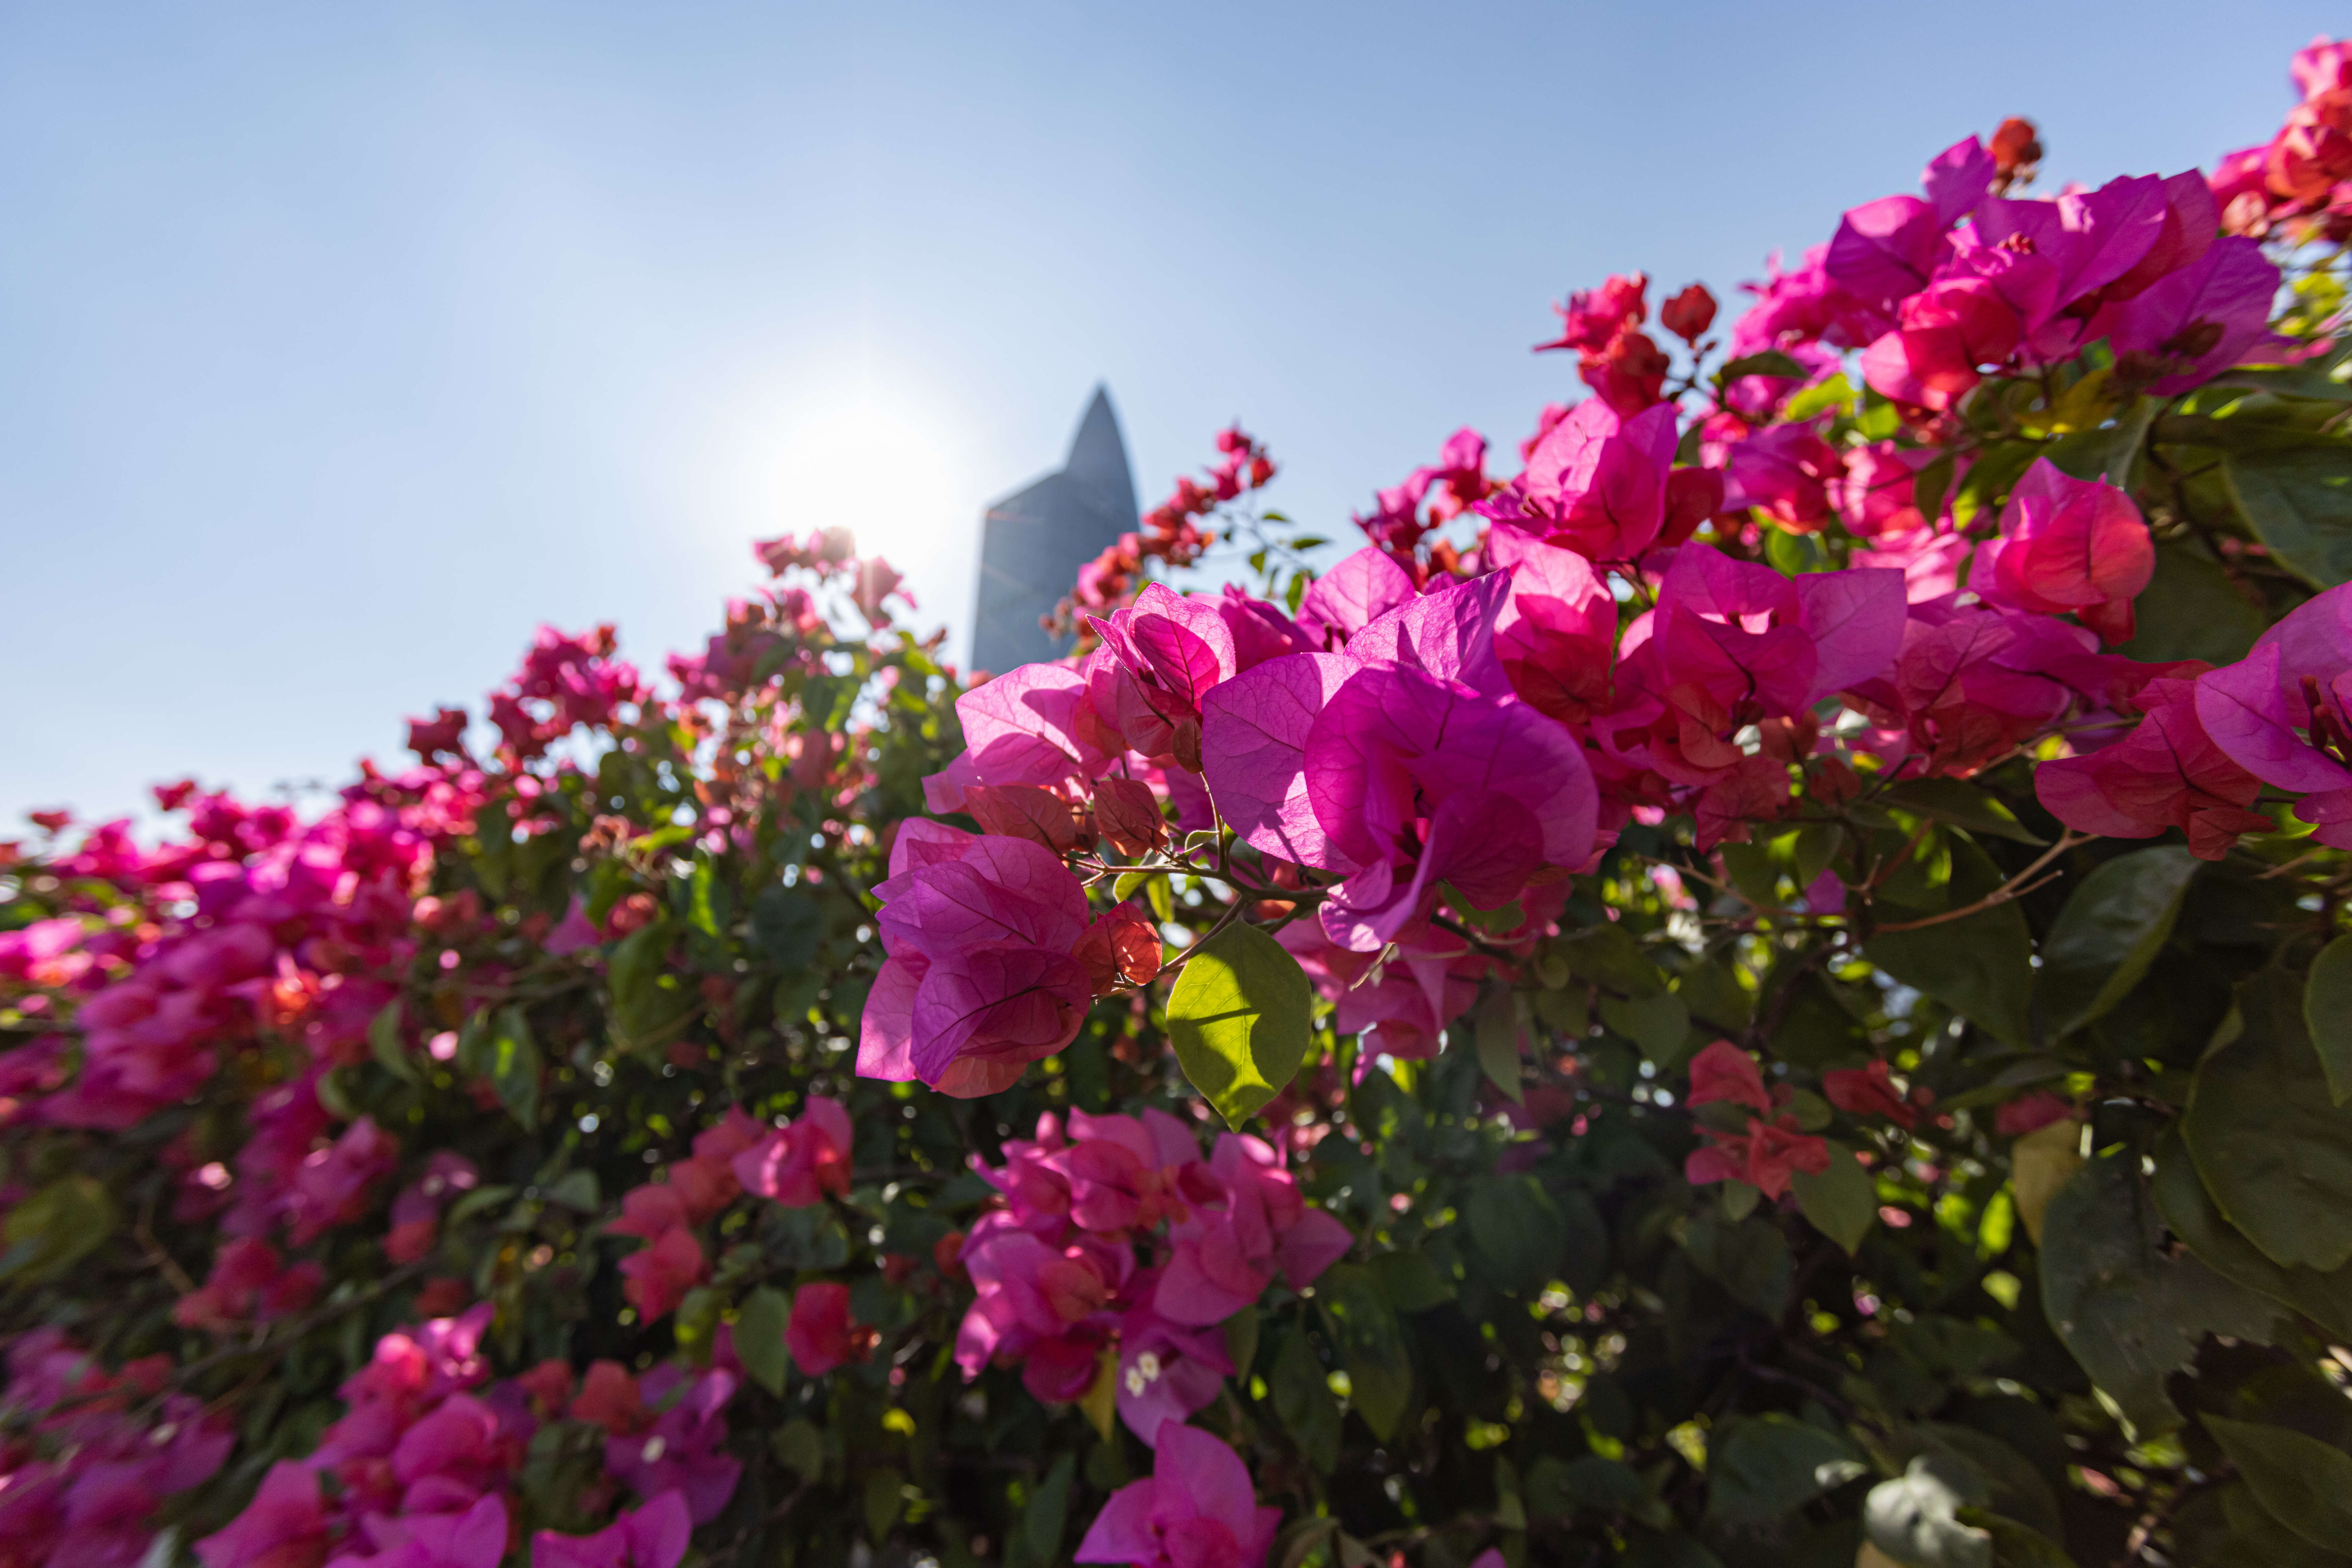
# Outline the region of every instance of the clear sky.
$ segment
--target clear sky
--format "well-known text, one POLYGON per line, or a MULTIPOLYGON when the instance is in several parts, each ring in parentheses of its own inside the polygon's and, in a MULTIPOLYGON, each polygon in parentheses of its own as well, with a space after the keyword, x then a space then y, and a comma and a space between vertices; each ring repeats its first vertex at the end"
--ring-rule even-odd
POLYGON ((1732 291, 1769 253, 1825 240, 1843 207, 1911 185, 1928 154, 2013 112, 2042 124, 2045 184, 2180 169, 2269 136, 2290 102, 2287 55, 2345 15, 2316 0, 1903 5, 1209 4, 404 4, 0 6, 0 834, 31 806, 131 810, 150 783, 187 773, 247 791, 346 776, 357 754, 395 755, 404 715, 480 700, 544 619, 570 628, 610 618, 642 667, 699 641, 753 576, 751 538, 842 521, 909 573, 931 619, 967 619, 980 506, 1056 463, 1093 383, 1111 384, 1147 507, 1238 416, 1285 465, 1274 502, 1328 532, 1465 423, 1516 444, 1541 403, 1576 391, 1566 356, 1531 356, 1557 298, 1621 269, 1732 291))

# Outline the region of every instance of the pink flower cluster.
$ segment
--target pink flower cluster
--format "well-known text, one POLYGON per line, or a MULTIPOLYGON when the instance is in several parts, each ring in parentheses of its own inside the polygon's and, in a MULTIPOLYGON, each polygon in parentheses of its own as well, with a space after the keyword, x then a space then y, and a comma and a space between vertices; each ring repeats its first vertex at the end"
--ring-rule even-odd
POLYGON ((622 705, 642 702, 648 695, 633 666, 612 658, 616 643, 613 626, 605 624, 588 633, 572 637, 542 625, 519 671, 508 688, 490 696, 488 715, 512 760, 519 762, 535 759, 577 727, 608 725, 622 705))
POLYGON ((1216 1326, 1256 1300, 1276 1278, 1302 1289, 1347 1251, 1353 1238, 1336 1218, 1306 1205, 1276 1151, 1254 1136, 1222 1134, 1206 1162, 1182 1122, 1150 1109, 1138 1117, 1071 1111, 1067 1131, 1051 1111, 1040 1118, 1034 1139, 1006 1142, 1003 1168, 981 1168, 1003 1199, 965 1237, 961 1255, 978 1293, 958 1333, 957 1361, 973 1377, 992 1362, 1021 1364, 1024 1386, 1041 1401, 1065 1404, 1083 1397, 1108 1370, 1121 1419, 1148 1442, 1212 1401, 1233 1367, 1216 1326), (1153 1260, 1139 1265, 1137 1246, 1150 1243, 1153 1260))
POLYGON ((1996 157, 1973 137, 1942 153, 1922 174, 1924 196, 1891 195, 1849 210, 1819 264, 1823 281, 1849 306, 1832 318, 1842 331, 1857 336, 1874 317, 1878 329, 1864 349, 1860 364, 1872 387, 1925 416, 1950 409, 1987 375, 2068 361, 2100 338, 2110 342, 2121 379, 2163 395, 2184 391, 2273 344, 2268 323, 2280 274, 2252 239, 2217 237, 2215 195, 2199 172, 2118 178, 2097 189, 2038 201, 1993 195, 1996 157))
POLYGON ((2231 234, 2258 237, 2280 229, 2299 241, 2324 240, 2339 244, 2352 237, 2352 45, 2321 37, 2294 57, 2290 76, 2303 97, 2271 142, 2226 154, 2210 181, 2223 226, 2231 234))
POLYGON ((1241 1458, 1215 1436, 1171 1421, 1150 1438, 1155 1450, 1154 1476, 1119 1488, 1090 1525, 1074 1557, 1078 1563, 1129 1564, 1133 1568, 1261 1568, 1281 1521, 1280 1509, 1257 1506, 1250 1472, 1241 1458))
POLYGON ((0 1415, 7 1418, 11 1435, 0 1440, 0 1561, 54 1568, 132 1568, 148 1550, 153 1515, 167 1498, 209 1480, 226 1461, 236 1439, 229 1423, 205 1413, 201 1399, 164 1392, 171 1362, 163 1355, 141 1359, 110 1374, 51 1327, 17 1337, 7 1350, 7 1386, 0 1394, 0 1415))
POLYGON ((541 1532, 533 1542, 534 1568, 676 1568, 692 1526, 717 1517, 733 1492, 741 1467, 725 1453, 724 1409, 737 1386, 735 1373, 720 1368, 698 1374, 667 1363, 636 1380, 614 1362, 595 1363, 574 1399, 571 1367, 555 1362, 518 1378, 493 1383, 480 1344, 492 1310, 488 1306, 383 1337, 371 1363, 340 1390, 347 1407, 308 1458, 275 1463, 248 1507, 221 1531, 194 1543, 206 1568, 493 1568, 508 1552, 512 1488, 532 1437, 546 1422, 570 1420, 604 1430, 604 1476, 580 1505, 598 1512, 623 1486, 646 1501, 587 1538, 541 1532))
POLYGON ((2244 659, 2218 670, 2192 665, 2168 672, 2141 691, 2137 705, 2145 716, 2119 740, 2082 756, 2044 763, 2036 773, 2036 791, 2044 806, 2073 828, 2116 837, 2145 838, 2178 826, 2199 856, 2218 860, 2244 832, 2271 830, 2273 819, 2254 807, 2264 784, 2299 796, 2294 815, 2315 828, 2314 840, 2335 848, 2352 847, 2352 584, 2324 591, 2265 631, 2244 659))
POLYGON ((1198 526, 1218 508, 1269 483, 1277 470, 1265 447, 1235 425, 1215 437, 1220 459, 1209 469, 1206 483, 1180 476, 1170 497, 1144 516, 1140 531, 1124 535, 1079 570, 1074 595, 1047 621, 1049 627, 1073 622, 1080 611, 1107 611, 1128 599, 1148 560, 1177 567, 1192 564, 1216 538, 1198 526))

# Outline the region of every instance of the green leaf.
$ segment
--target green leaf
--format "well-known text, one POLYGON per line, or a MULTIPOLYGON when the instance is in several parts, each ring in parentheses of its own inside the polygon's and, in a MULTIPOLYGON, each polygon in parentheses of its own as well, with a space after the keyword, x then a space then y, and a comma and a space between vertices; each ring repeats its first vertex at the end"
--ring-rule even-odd
POLYGON ((2260 539, 2280 562, 2317 587, 2326 588, 2352 580, 2352 448, 2331 443, 2311 443, 2275 449, 2230 452, 2222 466, 2240 509, 2260 539))
MULTIPOLYGON (((885 1540, 900 1517, 904 1504, 904 1476, 894 1468, 883 1467, 872 1470, 866 1475, 863 1490, 863 1515, 869 1538, 877 1541, 885 1540)), ((1066 1466, 1074 1462, 1072 1455, 1065 1454, 1061 1461, 1066 1466)))
POLYGON ((1367 1263, 1391 1303, 1399 1310, 1416 1312, 1429 1310, 1454 1298, 1454 1285, 1441 1276, 1423 1250, 1382 1252, 1373 1255, 1367 1263))
POLYGON ((1113 898, 1114 902, 1124 902, 1150 880, 1152 873, 1140 870, 1129 870, 1119 875, 1114 882, 1113 898))
POLYGON ((1699 1269, 1721 1284, 1733 1299, 1768 1318, 1778 1319, 1788 1304, 1793 1272, 1790 1249, 1779 1228, 1765 1218, 1751 1215, 1734 1223, 1705 1214, 1692 1223, 1683 1240, 1685 1248, 1699 1269))
POLYGON ((687 993, 677 976, 666 971, 668 955, 677 935, 677 928, 667 920, 657 920, 623 939, 614 948, 607 969, 614 1021, 623 1046, 639 1049, 658 1040, 665 1032, 683 1023, 698 1003, 695 995, 687 993))
POLYGON ((790 974, 807 969, 815 959, 824 933, 824 911, 814 898, 795 888, 774 885, 763 889, 753 901, 750 931, 760 954, 775 968, 790 974))
POLYGON ((1496 1284, 1507 1292, 1524 1296, 1536 1294, 1559 1272, 1565 1228, 1562 1214, 1545 1187, 1531 1174, 1483 1176, 1475 1185, 1463 1209, 1471 1238, 1496 1284))
POLYGON ((2090 1160, 2051 1200, 2043 1219, 2040 1263, 2043 1311, 2063 1342, 2140 1437, 2171 1429, 2180 1418, 2165 1394, 2165 1378, 2189 1363, 2199 1341, 2207 1330, 2257 1339, 2266 1335, 2275 1312, 2262 1299, 2213 1273, 2192 1256, 2168 1257, 2160 1245, 2161 1230, 2154 1205, 2141 1184, 2138 1153, 2124 1148, 2090 1160))
POLYGON ((2331 1445, 2284 1426, 2233 1420, 2208 1414, 2201 1421, 2238 1468, 2266 1512, 2309 1542, 2332 1550, 2352 1539, 2352 1458, 2331 1445))
POLYGON ((1956 469, 1955 458, 1947 451, 1923 466, 1914 479, 1914 504, 1922 516, 1933 523, 1939 518, 1944 508, 1956 469))
POLYGON ((1235 1374, 1246 1384, 1258 1345, 1261 1323, 1261 1309, 1252 1305, 1243 1309, 1225 1321, 1222 1333, 1227 1353, 1235 1369, 1235 1374))
POLYGON ((1342 1430, 1341 1414, 1328 1386, 1326 1373, 1303 1327, 1286 1335, 1268 1381, 1276 1415, 1311 1467, 1319 1474, 1330 1474, 1337 1463, 1342 1430))
POLYGON ((1767 350, 1727 362, 1717 371, 1716 378, 1718 385, 1726 385, 1745 376, 1759 375, 1801 381, 1809 379, 1811 373, 1784 352, 1775 350, 1767 350))
POLYGON ((368 1040, 372 1057, 377 1063, 401 1080, 413 1084, 421 1082, 420 1076, 409 1059, 400 1031, 402 1003, 396 999, 383 1006, 372 1017, 368 1031, 368 1040))
MULTIPOLYGON (((1866 957, 1898 981, 1939 1000, 1982 1026, 2005 1044, 2023 1049, 2029 1043, 2026 1003, 2032 989, 2032 943, 2022 910, 2013 900, 1947 922, 1908 931, 1879 932, 1864 946, 1866 957)), ((2002 884, 2000 871, 1976 845, 1954 839, 1947 908, 1965 907, 1987 896, 2002 884)))
POLYGON ((1492 991, 1480 1005, 1475 1016, 1474 1026, 1478 1058, 1485 1076, 1515 1102, 1524 1102, 1522 1077, 1522 1024, 1517 993, 1500 988, 1492 991))
POLYGON ((789 1363, 784 1337, 789 1319, 790 1301, 785 1293, 767 1286, 753 1290, 741 1303, 734 1328, 733 1338, 737 1354, 751 1378, 771 1393, 781 1396, 784 1390, 789 1363))
POLYGON ((2352 936, 2341 936, 2330 942, 2315 958, 2308 977, 2304 1000, 2304 1014, 2307 1030, 2325 1073, 2334 1103, 2340 1107, 2352 1096, 2352 936))
POLYGON ((1040 1564, 1051 1564, 1060 1558, 1076 1461, 1075 1453, 1066 1450, 1055 1460, 1047 1475, 1032 1494, 1023 1516, 1021 1527, 1022 1542, 1034 1560, 1040 1564))
POLYGON ((1642 1510, 1654 1495, 1638 1472, 1620 1461, 1590 1453, 1567 1461, 1547 1454, 1528 1469, 1523 1496, 1528 1513, 1536 1518, 1558 1517, 1581 1507, 1622 1513, 1642 1510))
POLYGON ((1666 979, 1648 956, 1638 938, 1615 922, 1605 921, 1565 934, 1551 950, 1573 973, 1634 998, 1652 996, 1666 989, 1666 979))
POLYGON ((2267 624, 2262 609, 2244 595, 2230 574, 2197 544, 2182 539, 2158 543, 2154 574, 2148 585, 2134 599, 2135 637, 2111 651, 2119 656, 2153 664, 2196 658, 2219 667, 2233 663, 2243 658, 2267 624))
POLYGON ((1963 1509, 1982 1507, 1987 1500, 1982 1479, 1967 1464, 1949 1455, 1930 1452, 1913 1458, 1904 1475, 1881 1483, 1870 1491, 1864 1507, 1864 1524, 1867 1541, 1883 1553, 1911 1568, 1993 1568, 1992 1542, 1989 1531, 1962 1523, 1958 1516, 1963 1509))
POLYGON ((2329 1080, 2305 1030, 2294 977, 2272 969, 2254 975, 2239 988, 2239 1012, 2243 1025, 2236 1037, 2211 1048, 2197 1068, 2181 1129, 2199 1172, 2221 1215, 2275 1263, 2331 1273, 2352 1259, 2352 1118, 2336 1105, 2329 1080))
POLYGON ((1412 1364, 1398 1321, 1377 1277, 1365 1267, 1343 1263, 1331 1266, 1315 1283, 1316 1300, 1332 1342, 1349 1375, 1351 1405, 1381 1440, 1392 1437, 1410 1404, 1412 1385, 1412 1364))
POLYGON ((1819 1175, 1798 1172, 1792 1176, 1792 1187, 1805 1218, 1852 1256, 1876 1218, 1878 1205, 1874 1184, 1848 1145, 1830 1141, 1830 1167, 1819 1175))
POLYGON ((2045 842, 2026 829, 2004 803, 1983 789, 1955 778, 1913 780, 1889 788, 1877 798, 1885 805, 1965 829, 1977 835, 2000 837, 2037 847, 2045 842))
POLYGON ((1602 997, 1599 1010, 1601 1020, 1612 1031, 1634 1042, 1647 1059, 1668 1070, 1682 1064, 1690 1031, 1689 1011, 1680 996, 1671 992, 1663 992, 1655 995, 1635 999, 1602 997))
POLYGON ((1185 1077, 1236 1130, 1287 1085, 1297 1071, 1309 1040, 1312 997, 1310 985, 1297 959, 1261 929, 1236 922, 1195 951, 1184 963, 1168 1003, 1168 1028, 1185 1077))
POLYGON ((602 1205, 600 1185, 594 1171, 575 1170, 566 1173, 546 1189, 543 1195, 547 1202, 582 1214, 593 1213, 602 1205))
POLYGON ((0 1255, 0 1279, 36 1284, 62 1276, 108 1241, 121 1226, 121 1210, 112 1194, 95 1177, 76 1173, 60 1177, 14 1205, 0 1223, 0 1239, 5 1239, 7 1250, 0 1255))
POLYGON ((2171 934, 2190 880, 2200 863, 2184 846, 2163 846, 2124 854, 2099 866, 2074 889, 2042 947, 2042 966, 2035 979, 2036 997, 2053 1036, 2069 1033, 2106 1014, 2140 982, 2171 934))
POLYGON ((2340 1342, 2352 1341, 2352 1268, 2325 1274, 2306 1268, 2284 1268, 2273 1262, 2223 1218, 2204 1185, 2175 1125, 2158 1143, 2151 1193, 2165 1223, 2191 1252, 2222 1277, 2279 1302, 2320 1324, 2340 1342))
POLYGON ((1757 1525, 1790 1511, 1866 1472, 1859 1450, 1843 1438, 1793 1416, 1778 1413, 1729 1420, 1710 1437, 1707 1454, 1707 1515, 1713 1520, 1733 1525, 1757 1525))
POLYGON ((536 1127, 539 1112, 541 1065, 540 1053, 522 1007, 509 1006, 499 1011, 490 1044, 489 1077, 499 1100, 522 1128, 529 1131, 536 1127))

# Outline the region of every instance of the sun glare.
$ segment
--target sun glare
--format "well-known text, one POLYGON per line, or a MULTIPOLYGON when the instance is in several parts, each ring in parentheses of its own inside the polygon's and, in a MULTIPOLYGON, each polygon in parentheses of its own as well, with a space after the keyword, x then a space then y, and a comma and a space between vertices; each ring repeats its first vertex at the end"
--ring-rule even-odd
POLYGON ((798 534, 821 527, 845 526, 854 531, 861 553, 882 555, 906 575, 921 608, 915 620, 927 625, 964 619, 982 497, 971 489, 961 452, 934 422, 909 405, 860 394, 835 405, 798 410, 782 421, 782 439, 769 468, 773 526, 798 534))

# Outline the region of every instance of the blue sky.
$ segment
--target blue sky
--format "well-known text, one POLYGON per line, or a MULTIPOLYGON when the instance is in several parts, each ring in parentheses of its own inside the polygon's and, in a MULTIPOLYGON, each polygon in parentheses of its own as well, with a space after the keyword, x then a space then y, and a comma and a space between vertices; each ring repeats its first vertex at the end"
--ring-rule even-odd
POLYGON ((394 755, 404 715, 478 698, 508 671, 536 625, 614 621, 642 666, 700 639, 752 577, 751 538, 840 521, 911 573, 929 619, 967 617, 979 507, 1055 462, 1094 381, 1112 384, 1147 505, 1238 415, 1285 465, 1274 501, 1327 532, 1465 423, 1515 444, 1542 402, 1574 392, 1572 363, 1530 353, 1564 292, 1638 268, 1669 289, 1700 278, 1727 298, 1769 253, 1826 239, 1843 206, 1904 188, 1937 148, 2021 112, 2042 124, 2046 183, 2179 169, 2268 136, 2289 104, 2287 55, 2341 15, 2312 3, 1608 7, 1571 5, 604 5, 5 6, 0 31, 0 824, 37 805, 129 811, 152 782, 187 773, 247 791, 347 776, 357 754, 394 755))

